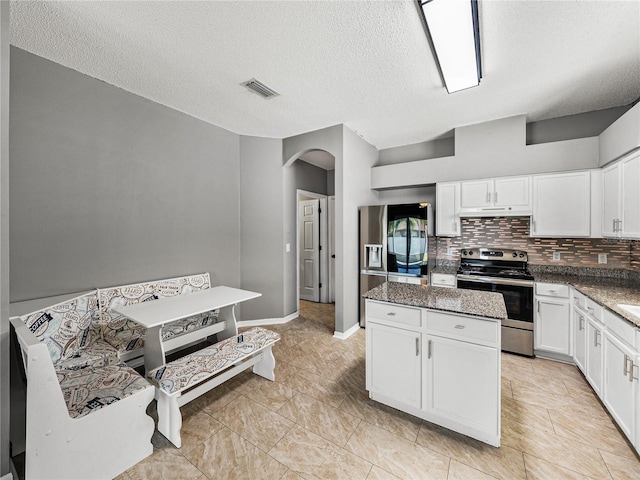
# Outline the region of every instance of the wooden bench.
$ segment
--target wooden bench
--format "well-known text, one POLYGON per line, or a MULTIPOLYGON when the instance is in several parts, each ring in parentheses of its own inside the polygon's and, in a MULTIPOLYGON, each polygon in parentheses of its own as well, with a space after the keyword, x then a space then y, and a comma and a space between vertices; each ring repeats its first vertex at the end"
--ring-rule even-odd
POLYGON ((272 381, 275 379, 274 373, 275 361, 272 351, 272 345, 281 338, 279 334, 259 327, 255 327, 236 336, 229 338, 148 372, 147 377, 156 387, 156 394, 158 417, 158 430, 177 447, 182 446, 180 433, 182 422, 180 407, 200 396, 252 366, 254 373, 272 381))

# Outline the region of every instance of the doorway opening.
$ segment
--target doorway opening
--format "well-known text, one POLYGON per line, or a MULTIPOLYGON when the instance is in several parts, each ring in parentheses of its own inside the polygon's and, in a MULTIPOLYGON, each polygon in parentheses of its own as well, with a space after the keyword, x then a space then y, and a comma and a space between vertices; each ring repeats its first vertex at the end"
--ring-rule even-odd
POLYGON ((302 300, 319 303, 335 303, 335 197, 302 190, 297 190, 297 229, 298 301, 302 300))

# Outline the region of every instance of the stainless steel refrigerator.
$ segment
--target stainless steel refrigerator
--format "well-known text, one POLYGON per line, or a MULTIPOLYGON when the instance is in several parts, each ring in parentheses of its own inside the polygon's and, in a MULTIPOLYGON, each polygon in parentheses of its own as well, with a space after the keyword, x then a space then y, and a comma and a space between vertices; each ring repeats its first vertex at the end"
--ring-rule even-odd
POLYGON ((365 206, 359 208, 360 262, 360 325, 365 327, 365 318, 363 293, 387 281, 392 281, 427 284, 428 278, 428 237, 433 235, 432 209, 429 203, 413 203, 408 204, 365 206))

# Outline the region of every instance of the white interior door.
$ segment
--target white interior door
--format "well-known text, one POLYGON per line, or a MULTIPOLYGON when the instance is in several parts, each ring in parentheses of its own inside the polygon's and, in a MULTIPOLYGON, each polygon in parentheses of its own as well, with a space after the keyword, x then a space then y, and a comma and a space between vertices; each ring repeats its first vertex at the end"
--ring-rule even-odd
POLYGON ((299 201, 299 241, 300 263, 299 267, 300 275, 299 297, 303 300, 318 302, 320 301, 320 250, 319 246, 320 236, 319 228, 320 206, 320 200, 318 199, 299 201))

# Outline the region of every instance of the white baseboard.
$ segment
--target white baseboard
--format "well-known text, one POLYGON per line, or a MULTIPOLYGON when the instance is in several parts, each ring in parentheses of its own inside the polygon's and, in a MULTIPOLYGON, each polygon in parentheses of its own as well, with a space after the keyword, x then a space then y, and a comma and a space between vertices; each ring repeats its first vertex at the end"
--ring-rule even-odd
POLYGON ((267 326, 268 325, 284 324, 294 319, 298 318, 299 312, 297 311, 287 316, 280 318, 273 318, 261 319, 238 321, 237 323, 239 328, 240 327, 267 326))
POLYGON ((0 478, 0 480, 13 480, 14 477, 13 477, 12 473, 8 473, 0 478))
POLYGON ((345 340, 354 334, 360 329, 360 325, 357 323, 354 325, 345 332, 344 333, 336 331, 334 331, 334 337, 343 340, 345 340))

